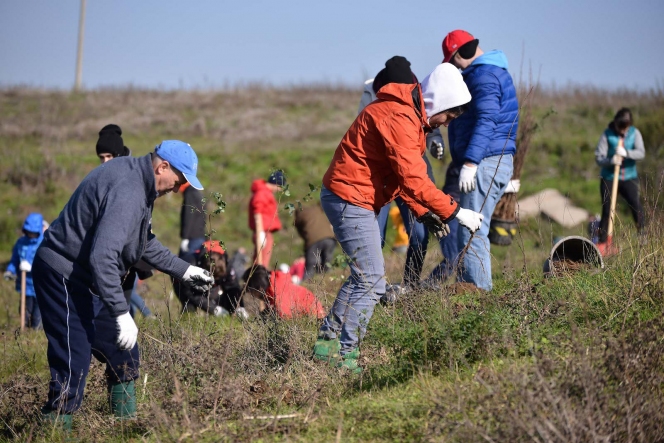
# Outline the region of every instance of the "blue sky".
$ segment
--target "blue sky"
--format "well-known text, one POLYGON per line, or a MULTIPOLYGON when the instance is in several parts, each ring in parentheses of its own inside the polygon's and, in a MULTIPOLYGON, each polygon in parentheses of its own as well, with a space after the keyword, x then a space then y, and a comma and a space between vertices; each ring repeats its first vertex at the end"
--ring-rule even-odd
MULTIPOLYGON (((479 38, 483 50, 502 49, 510 60, 510 70, 518 77, 521 64, 541 73, 542 84, 564 86, 571 83, 609 88, 626 87, 644 89, 664 86, 664 59, 661 48, 664 43, 664 0, 601 1, 567 0, 438 1, 420 2, 396 1, 257 1, 87 0, 83 78, 84 87, 136 85, 159 88, 221 87, 256 82, 284 85, 325 82, 355 85, 374 75, 392 55, 402 55, 410 59, 414 71, 421 79, 442 60, 441 41, 448 31, 464 28, 479 38)), ((0 2, 0 86, 25 85, 51 88, 70 88, 74 83, 79 0, 4 0, 0 2)))

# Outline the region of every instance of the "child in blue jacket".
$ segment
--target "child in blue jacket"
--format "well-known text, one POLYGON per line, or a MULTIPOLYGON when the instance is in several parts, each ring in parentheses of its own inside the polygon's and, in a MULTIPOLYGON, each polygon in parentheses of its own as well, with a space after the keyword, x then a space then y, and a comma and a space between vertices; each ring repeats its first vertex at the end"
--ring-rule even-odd
POLYGON ((23 271, 26 271, 26 313, 25 324, 34 329, 41 329, 41 316, 35 295, 31 269, 35 254, 43 238, 43 216, 38 213, 31 213, 27 217, 23 225, 23 236, 18 239, 13 248, 10 262, 4 274, 5 280, 16 280, 16 289, 20 294, 21 288, 21 279, 17 278, 17 274, 23 271))

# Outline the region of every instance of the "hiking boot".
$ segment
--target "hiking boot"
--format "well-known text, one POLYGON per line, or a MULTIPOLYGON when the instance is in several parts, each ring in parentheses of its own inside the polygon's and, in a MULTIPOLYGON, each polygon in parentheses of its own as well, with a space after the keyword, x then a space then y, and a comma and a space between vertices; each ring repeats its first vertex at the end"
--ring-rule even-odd
POLYGON ((362 372, 362 368, 359 364, 360 352, 357 348, 342 356, 341 355, 341 360, 337 361, 336 367, 350 371, 354 374, 358 374, 362 372))
POLYGON ((53 426, 58 427, 67 432, 72 431, 72 414, 65 414, 55 410, 47 410, 42 407, 42 411, 41 419, 42 423, 49 426, 53 426))
POLYGON ((135 384, 134 380, 126 382, 109 385, 109 393, 111 410, 117 418, 124 419, 131 419, 136 417, 136 401, 135 384))
POLYGON ((338 338, 332 339, 325 338, 323 337, 319 337, 316 342, 313 349, 313 357, 318 360, 325 361, 329 363, 335 363, 342 358, 339 353, 341 346, 338 338))

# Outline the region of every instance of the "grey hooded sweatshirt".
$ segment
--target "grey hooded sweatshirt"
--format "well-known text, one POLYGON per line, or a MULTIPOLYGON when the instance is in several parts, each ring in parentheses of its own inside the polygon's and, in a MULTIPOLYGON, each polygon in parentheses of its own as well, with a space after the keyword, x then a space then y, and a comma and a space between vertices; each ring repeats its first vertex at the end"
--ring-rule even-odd
POLYGON ((176 278, 181 279, 189 266, 163 246, 151 232, 151 220, 153 204, 158 194, 150 154, 142 157, 120 157, 97 167, 81 182, 56 220, 50 225, 36 254, 67 280, 77 280, 89 285, 93 294, 98 294, 113 316, 118 316, 130 310, 122 290, 121 283, 129 268, 141 259, 153 267, 176 278))

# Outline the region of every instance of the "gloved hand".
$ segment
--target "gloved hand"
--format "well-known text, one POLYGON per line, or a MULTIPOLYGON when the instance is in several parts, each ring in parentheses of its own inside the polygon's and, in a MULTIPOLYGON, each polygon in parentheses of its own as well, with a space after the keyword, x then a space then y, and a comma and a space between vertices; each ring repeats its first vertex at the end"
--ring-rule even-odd
POLYGON ((611 164, 614 165, 621 165, 623 161, 623 157, 617 154, 615 154, 611 159, 611 164))
POLYGON ((468 193, 476 189, 476 181, 477 165, 464 164, 460 171, 459 180, 459 188, 462 193, 468 193))
POLYGON ((188 251, 189 253, 189 239, 182 239, 181 241, 180 248, 181 252, 187 253, 188 251))
POLYGON ((429 151, 432 156, 438 160, 442 160, 443 159, 444 151, 444 147, 442 143, 438 141, 432 141, 429 148, 429 151))
POLYGON ((200 293, 209 291, 212 287, 214 281, 210 274, 210 272, 199 267, 193 266, 189 266, 183 277, 183 281, 190 286, 193 291, 200 293))
POLYGON ((456 216, 456 218, 462 226, 466 227, 472 234, 481 228, 484 216, 480 213, 475 212, 471 210, 460 208, 456 216))
POLYGON ((628 157, 627 156, 627 152, 625 148, 621 145, 619 145, 616 149, 615 154, 624 158, 628 157))
POLYGON ((11 281, 16 280, 17 276, 9 271, 5 271, 3 275, 4 280, 11 281))
POLYGON ((27 272, 25 273, 31 272, 31 264, 29 261, 25 260, 21 260, 19 266, 19 270, 22 271, 27 272))
POLYGON ((520 189, 520 180, 518 179, 513 179, 509 181, 504 193, 518 193, 520 189))
POLYGON ((138 329, 134 321, 129 312, 121 315, 116 318, 117 339, 116 343, 119 349, 124 350, 130 350, 135 346, 137 339, 138 329))
POLYGON ((418 219, 418 222, 422 223, 428 230, 432 234, 438 238, 442 238, 448 235, 450 231, 449 226, 441 221, 440 217, 430 211, 429 211, 418 219))
POLYGON ((213 315, 217 317, 225 316, 229 315, 229 312, 227 310, 220 306, 217 306, 214 308, 213 315))

